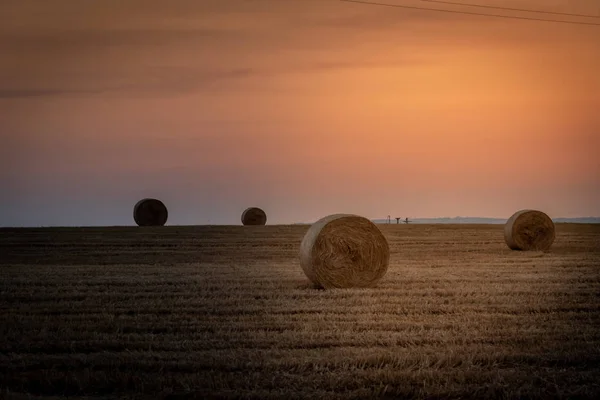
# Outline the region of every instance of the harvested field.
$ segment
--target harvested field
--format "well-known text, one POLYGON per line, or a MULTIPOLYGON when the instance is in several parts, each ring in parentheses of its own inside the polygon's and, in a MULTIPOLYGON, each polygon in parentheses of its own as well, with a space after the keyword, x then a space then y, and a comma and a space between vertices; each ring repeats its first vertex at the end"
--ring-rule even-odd
POLYGON ((503 225, 393 225, 379 225, 389 242, 391 255, 388 273, 374 289, 314 290, 298 264, 299 245, 309 226, 253 226, 0 229, 0 393, 19 399, 18 394, 87 396, 91 399, 144 396, 156 398, 398 398, 600 398, 600 225, 556 224, 556 240, 549 252, 514 252, 504 244, 503 225))

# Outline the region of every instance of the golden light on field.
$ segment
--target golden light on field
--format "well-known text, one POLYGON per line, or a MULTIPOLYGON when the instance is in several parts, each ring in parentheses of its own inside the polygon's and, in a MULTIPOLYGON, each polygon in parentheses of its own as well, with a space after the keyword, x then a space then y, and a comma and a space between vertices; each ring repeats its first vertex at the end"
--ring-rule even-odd
POLYGON ((0 385, 9 393, 92 396, 102 392, 111 397, 156 397, 159 392, 194 398, 237 396, 247 398, 279 397, 336 399, 381 397, 383 390, 391 398, 469 398, 477 397, 545 399, 555 397, 598 399, 600 392, 598 381, 600 294, 600 224, 556 224, 556 241, 549 252, 516 252, 505 246, 502 225, 379 225, 392 254, 385 277, 375 287, 331 290, 315 290, 298 263, 298 247, 310 227, 266 225, 251 231, 239 226, 193 226, 18 229, 0 229, 0 342, 5 353, 0 358, 0 385))
POLYGON ((505 241, 509 248, 516 250, 548 251, 552 245, 555 239, 555 226, 551 218, 543 212, 535 210, 522 210, 517 212, 510 217, 505 225, 504 233, 505 241))
POLYGON ((360 216, 345 214, 333 214, 322 218, 312 224, 304 236, 300 245, 300 264, 303 271, 313 284, 322 288, 364 288, 376 286, 386 273, 389 265, 390 252, 387 240, 375 224, 368 219, 360 216))

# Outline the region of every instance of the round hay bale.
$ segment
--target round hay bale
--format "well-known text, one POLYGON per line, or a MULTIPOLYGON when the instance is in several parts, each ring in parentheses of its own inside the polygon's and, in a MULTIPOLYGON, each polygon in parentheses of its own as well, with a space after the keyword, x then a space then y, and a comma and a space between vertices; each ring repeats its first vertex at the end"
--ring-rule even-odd
POLYGON ((146 198, 139 201, 135 204, 133 214, 134 220, 138 226, 162 226, 166 223, 168 216, 168 212, 166 206, 159 200, 150 198, 146 198))
POLYGON ((551 218, 543 212, 534 210, 521 210, 512 215, 505 225, 504 230, 505 241, 509 248, 513 250, 536 251, 544 251, 549 249, 555 240, 555 227, 551 218))
POLYGON ((305 274, 314 284, 323 288, 336 288, 369 287, 375 286, 386 273, 389 265, 390 252, 388 243, 385 237, 376 225, 368 219, 360 216, 348 214, 333 214, 325 217, 314 223, 305 234, 300 246, 300 264, 305 274))
POLYGON ((265 225, 267 220, 266 213, 262 209, 255 207, 249 207, 242 213, 241 220, 243 225, 265 225))

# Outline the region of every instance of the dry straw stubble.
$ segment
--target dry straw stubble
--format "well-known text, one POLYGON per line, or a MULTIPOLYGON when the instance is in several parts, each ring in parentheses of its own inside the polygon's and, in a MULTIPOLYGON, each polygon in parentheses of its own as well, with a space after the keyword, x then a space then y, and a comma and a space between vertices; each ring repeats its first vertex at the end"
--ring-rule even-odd
POLYGON ((164 203, 159 200, 151 198, 146 198, 139 201, 135 204, 133 214, 134 220, 138 226, 164 226, 168 217, 168 212, 164 203))
POLYGON ((390 254, 389 245, 386 238, 375 224, 366 218, 350 214, 334 214, 325 217, 314 223, 309 229, 302 240, 300 248, 300 264, 307 277, 316 285, 323 288, 373 287, 378 283, 388 270, 390 254))
POLYGON ((512 215, 505 225, 504 230, 505 241, 509 248, 513 250, 536 251, 544 251, 549 249, 555 240, 555 227, 551 218, 546 214, 540 211, 534 210, 521 210, 512 215))
POLYGON ((241 220, 243 225, 265 225, 267 220, 266 213, 261 209, 257 207, 249 207, 242 213, 241 220))

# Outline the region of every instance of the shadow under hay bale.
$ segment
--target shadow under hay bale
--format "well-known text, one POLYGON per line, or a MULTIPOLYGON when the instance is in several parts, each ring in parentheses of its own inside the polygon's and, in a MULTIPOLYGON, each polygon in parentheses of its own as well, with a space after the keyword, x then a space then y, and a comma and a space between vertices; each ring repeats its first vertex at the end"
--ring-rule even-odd
POLYGON ((134 220, 138 226, 164 226, 168 217, 168 212, 166 206, 159 200, 150 198, 146 198, 137 202, 134 208, 133 214, 134 220))
POLYGON ((555 226, 551 218, 546 214, 540 211, 532 210, 522 210, 515 213, 506 223, 504 229, 505 242, 511 250, 533 251, 545 251, 549 249, 555 240, 555 226))
POLYGON ((311 282, 320 287, 332 288, 373 287, 378 283, 388 270, 390 254, 389 246, 385 237, 376 225, 368 219, 360 216, 348 214, 333 214, 325 217, 314 223, 309 229, 302 240, 300 248, 300 264, 304 272, 311 282))
POLYGON ((265 225, 267 220, 266 213, 261 209, 257 207, 249 207, 242 213, 241 220, 243 225, 265 225))

